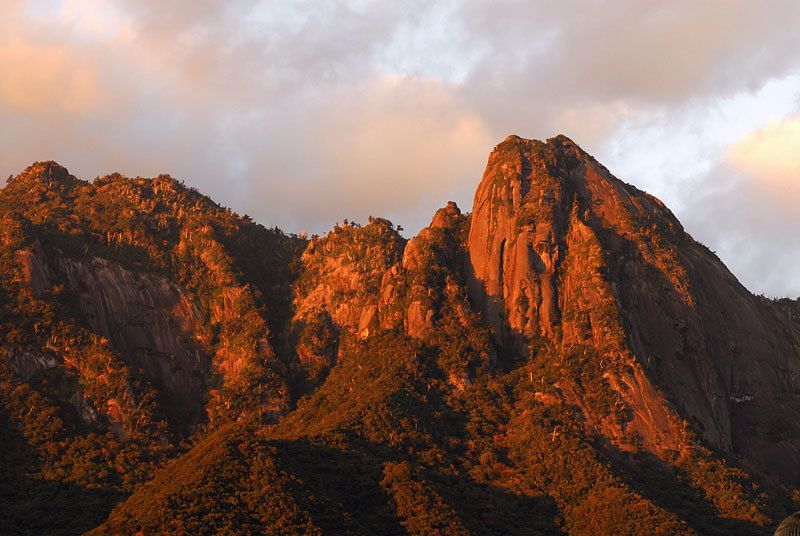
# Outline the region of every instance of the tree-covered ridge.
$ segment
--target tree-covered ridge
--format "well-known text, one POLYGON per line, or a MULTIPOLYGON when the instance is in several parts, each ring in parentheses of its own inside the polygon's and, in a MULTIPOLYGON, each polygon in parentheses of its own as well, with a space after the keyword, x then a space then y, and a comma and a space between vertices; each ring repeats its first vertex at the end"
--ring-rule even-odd
MULTIPOLYGON (((209 410, 215 418, 238 418, 244 409, 235 407, 240 399, 233 393, 253 395, 264 384, 275 385, 287 375, 275 356, 271 332, 279 332, 288 319, 291 283, 295 269, 293 262, 303 245, 302 239, 287 236, 276 229, 266 229, 221 207, 196 191, 166 176, 150 179, 131 179, 115 174, 100 178, 91 183, 75 179, 54 162, 36 164, 9 182, 0 197, 0 207, 9 221, 7 234, 16 234, 16 240, 3 243, 8 251, 31 249, 33 244, 42 249, 45 259, 85 259, 100 258, 116 263, 129 270, 163 275, 183 288, 201 312, 191 342, 197 351, 210 357, 217 379, 207 387, 219 390, 209 410)), ((273 404, 285 396, 277 390, 266 396, 273 404)))
POLYGON ((197 427, 243 418, 273 419, 289 403, 289 374, 272 347, 286 320, 296 259, 305 241, 242 218, 166 175, 154 179, 128 178, 116 174, 96 179, 93 183, 79 180, 53 162, 37 163, 10 181, 0 193, 0 334, 0 368, 3 406, 8 418, 8 443, 15 470, 5 482, 11 527, 24 527, 32 533, 55 531, 60 516, 25 506, 32 500, 23 490, 52 494, 54 503, 87 500, 91 501, 77 519, 61 527, 69 534, 77 525, 86 530, 103 519, 114 502, 152 475, 153 466, 165 462, 197 427), (170 324, 160 339, 179 334, 180 341, 163 343, 176 355, 136 346, 149 338, 141 332, 166 319, 170 324))
MULTIPOLYGON (((664 301, 673 307, 659 321, 681 329, 672 313, 709 307, 709 290, 697 304, 687 297, 707 283, 684 268, 703 254, 670 214, 664 220, 658 201, 617 181, 564 138, 541 143, 510 138, 493 152, 487 172, 498 204, 489 215, 512 238, 498 242, 500 295, 514 296, 492 323, 470 295, 472 229, 483 224, 451 203, 437 212, 429 226, 407 241, 390 221, 373 217, 364 225, 345 222, 310 241, 257 225, 166 176, 148 180, 112 175, 85 183, 54 163, 35 164, 0 191, 0 430, 2 437, 0 500, 4 513, 0 533, 168 534, 769 534, 779 519, 798 507, 796 491, 780 478, 705 439, 702 423, 686 418, 679 391, 661 390, 671 362, 643 363, 634 344, 656 350, 658 341, 641 318, 664 301), (511 317, 529 334, 511 346, 496 328, 511 317), (70 520, 52 507, 83 505, 70 520), (528 199, 524 210, 503 215, 517 199, 528 199), (581 190, 585 173, 590 173, 591 195, 581 190)), ((686 350, 701 373, 713 365, 714 354, 697 345, 686 350)), ((774 443, 785 442, 786 429, 776 429, 774 443)))
POLYGON ((785 498, 767 508, 742 485, 752 486, 744 474, 711 457, 698 466, 673 469, 656 459, 611 457, 597 437, 567 408, 544 404, 528 375, 528 363, 478 376, 464 392, 454 392, 435 356, 420 343, 389 331, 363 342, 350 335, 343 340, 339 360, 324 384, 281 423, 259 430, 238 425, 209 437, 121 506, 92 534, 143 533, 181 533, 174 524, 204 535, 228 531, 233 534, 633 534, 768 534, 771 521, 779 518, 792 506, 785 498), (706 492, 693 481, 697 475, 722 489, 706 492))

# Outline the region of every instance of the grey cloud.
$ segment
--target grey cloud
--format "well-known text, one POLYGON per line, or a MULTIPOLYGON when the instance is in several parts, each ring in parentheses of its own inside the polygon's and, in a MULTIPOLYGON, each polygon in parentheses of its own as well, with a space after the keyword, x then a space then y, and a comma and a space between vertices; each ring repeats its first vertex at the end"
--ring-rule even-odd
POLYGON ((601 98, 627 98, 666 102, 695 97, 705 92, 717 93, 759 87, 765 76, 779 76, 799 64, 800 53, 794 45, 800 6, 795 2, 781 0, 759 3, 721 0, 700 3, 688 1, 658 3, 625 0, 589 3, 573 1, 550 3, 505 2, 490 6, 481 2, 464 4, 461 15, 472 32, 493 45, 476 72, 475 79, 510 81, 509 87, 522 82, 534 82, 531 86, 554 85, 570 96, 585 95, 594 100, 601 98), (502 74, 509 71, 509 60, 514 62, 521 77, 507 78, 502 74), (544 49, 538 42, 543 34, 547 45, 544 49))
POLYGON ((778 209, 769 195, 759 187, 755 179, 741 173, 724 163, 702 179, 703 188, 696 189, 684 210, 679 215, 687 229, 694 229, 694 238, 710 246, 749 290, 772 297, 800 297, 800 278, 796 267, 800 264, 800 235, 796 231, 800 226, 800 212, 778 209))
POLYGON ((452 196, 465 205, 479 180, 486 156, 494 141, 486 126, 446 85, 437 81, 398 77, 339 90, 312 112, 313 124, 291 125, 279 146, 264 146, 264 152, 253 167, 277 178, 283 186, 277 190, 271 182, 264 181, 262 192, 254 197, 277 200, 278 217, 314 232, 326 231, 333 222, 346 218, 363 221, 370 215, 390 217, 409 229, 426 224, 434 211, 452 196))
MULTIPOLYGON (((800 19, 800 4, 790 1, 755 3, 743 1, 687 2, 642 2, 632 1, 536 3, 509 1, 489 4, 477 1, 463 3, 459 15, 474 38, 488 44, 487 52, 476 66, 464 89, 498 131, 510 124, 513 130, 553 131, 562 128, 564 108, 589 109, 623 100, 631 106, 682 106, 701 100, 709 101, 739 92, 756 90, 768 79, 796 71, 800 65, 800 50, 796 46, 796 21, 800 19)), ((609 120, 602 135, 613 135, 616 123, 609 120)))

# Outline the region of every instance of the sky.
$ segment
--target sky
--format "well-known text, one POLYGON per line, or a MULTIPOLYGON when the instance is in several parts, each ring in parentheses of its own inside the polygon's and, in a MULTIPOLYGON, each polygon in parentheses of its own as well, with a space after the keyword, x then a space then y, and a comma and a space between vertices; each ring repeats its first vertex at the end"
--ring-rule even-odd
POLYGON ((796 0, 654 1, 427 1, 93 0, 0 0, 0 173, 14 176, 35 161, 55 160, 86 180, 114 172, 146 178, 167 172, 241 214, 288 232, 324 233, 342 219, 365 222, 370 215, 388 217, 411 237, 450 199, 468 212, 491 149, 511 133, 538 140, 565 133, 623 180, 657 196, 669 206, 693 237, 711 247, 750 291, 776 297, 800 295, 800 6, 796 0))

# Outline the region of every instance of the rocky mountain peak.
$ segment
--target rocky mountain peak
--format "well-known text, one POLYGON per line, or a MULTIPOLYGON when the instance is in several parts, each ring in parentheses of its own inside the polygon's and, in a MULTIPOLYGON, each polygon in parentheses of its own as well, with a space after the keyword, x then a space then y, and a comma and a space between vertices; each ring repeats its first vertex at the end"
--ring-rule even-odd
POLYGON ((64 187, 70 188, 80 181, 70 174, 69 171, 55 161, 44 161, 42 162, 36 162, 27 168, 9 183, 19 183, 32 181, 49 187, 52 189, 60 189, 64 187))
POLYGON ((53 179, 68 180, 71 176, 66 168, 54 161, 42 161, 40 162, 35 162, 22 173, 23 176, 35 176, 45 178, 53 179))
MULTIPOLYGON (((598 236, 604 246, 614 251, 633 245, 642 247, 644 256, 655 257, 654 263, 663 267, 675 265, 669 251, 643 245, 641 240, 658 242, 661 238, 645 237, 650 231, 673 242, 687 240, 680 225, 660 201, 619 180, 566 136, 561 135, 544 142, 510 136, 497 146, 491 154, 482 180, 475 195, 469 241, 470 294, 501 340, 515 335, 519 346, 522 338, 538 334, 550 336, 558 315, 557 270, 565 255, 570 226, 577 225, 598 236)), ((669 273, 675 284, 685 293, 688 282, 679 278, 680 274, 669 273)))
POLYGON ((435 228, 450 228, 458 224, 458 219, 461 215, 461 211, 454 201, 448 201, 447 205, 436 212, 431 222, 430 227, 435 228))
POLYGON ((40 206, 53 203, 57 204, 66 199, 74 197, 77 188, 88 185, 87 181, 82 181, 71 175, 64 167, 53 161, 36 162, 14 178, 10 178, 2 190, 7 199, 7 207, 24 211, 29 206, 40 206))
POLYGON ((782 401, 779 409, 769 392, 787 390, 784 383, 800 372, 798 334, 785 316, 752 296, 708 249, 693 240, 661 201, 618 179, 564 135, 543 142, 510 136, 493 150, 476 194, 470 225, 466 271, 471 299, 495 334, 494 340, 506 360, 536 355, 538 342, 544 340, 561 355, 582 355, 579 375, 569 381, 562 370, 558 397, 581 410, 585 418, 615 442, 631 431, 640 436, 646 450, 656 453, 683 449, 678 417, 698 424, 704 438, 721 449, 740 453, 794 479, 800 477, 800 465, 784 463, 796 447, 787 439, 775 440, 780 423, 764 423, 763 429, 746 428, 755 416, 800 411, 800 400, 782 401), (600 379, 593 391, 611 390, 618 402, 629 414, 614 426, 597 418, 602 411, 593 410, 588 385, 592 367, 600 379), (793 371, 780 380, 767 370, 793 371), (596 355, 594 366, 586 364, 586 355, 596 355), (788 335, 780 341, 774 328, 788 335))

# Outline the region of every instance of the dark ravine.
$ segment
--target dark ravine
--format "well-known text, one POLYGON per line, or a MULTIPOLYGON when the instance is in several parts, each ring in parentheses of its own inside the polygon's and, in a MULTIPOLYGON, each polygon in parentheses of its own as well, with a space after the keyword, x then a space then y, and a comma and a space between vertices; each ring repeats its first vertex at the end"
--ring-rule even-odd
POLYGON ((406 241, 389 221, 374 217, 364 226, 344 222, 321 237, 301 238, 255 224, 166 176, 135 180, 116 174, 85 183, 52 162, 34 164, 0 191, 0 323, 0 414, 7 450, 0 494, 8 512, 0 533, 143 533, 430 534, 769 534, 777 521, 800 505, 800 324, 796 300, 766 300, 747 291, 710 250, 693 240, 661 201, 621 181, 564 135, 543 142, 510 136, 493 150, 468 215, 451 202, 416 236, 406 241), (23 481, 37 496, 68 504, 96 489, 101 497, 75 522, 59 523, 57 513, 21 492, 23 481))

